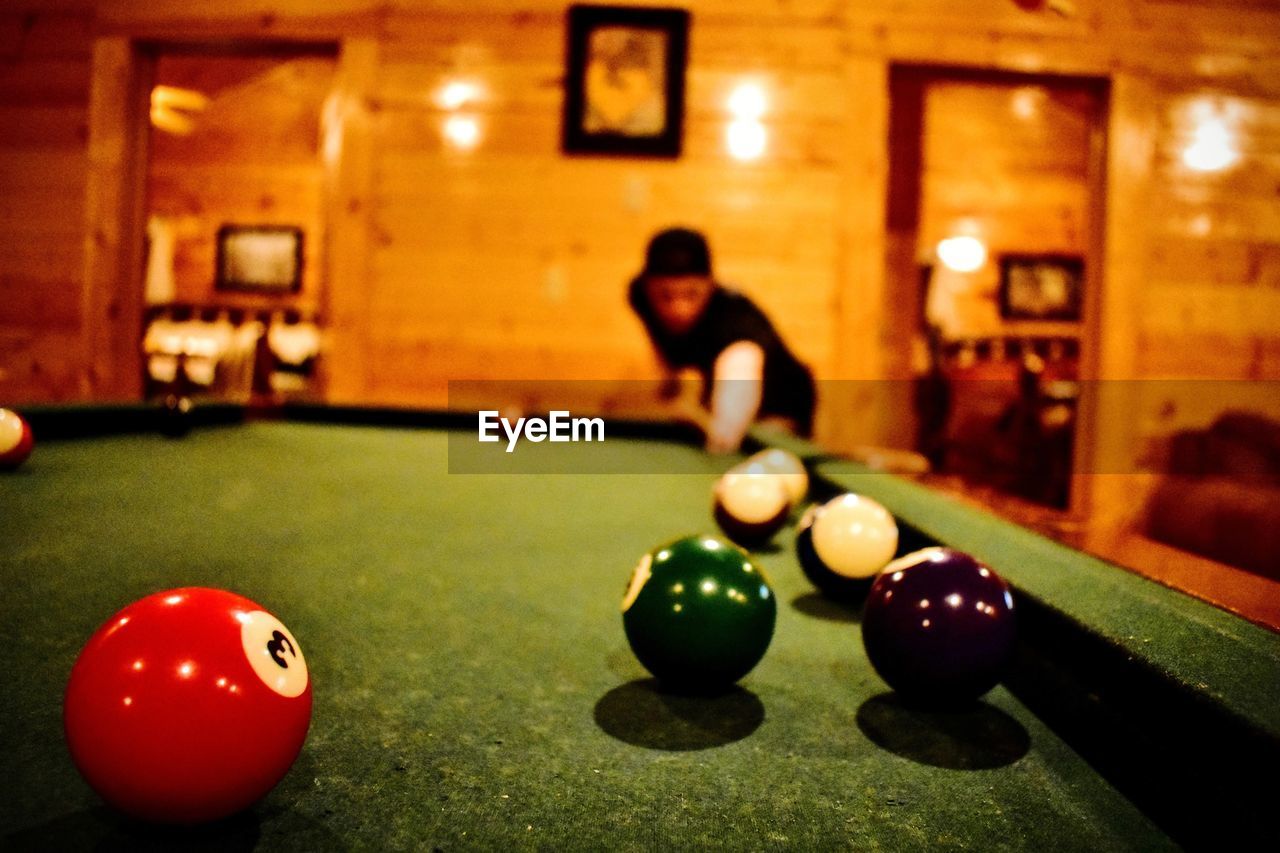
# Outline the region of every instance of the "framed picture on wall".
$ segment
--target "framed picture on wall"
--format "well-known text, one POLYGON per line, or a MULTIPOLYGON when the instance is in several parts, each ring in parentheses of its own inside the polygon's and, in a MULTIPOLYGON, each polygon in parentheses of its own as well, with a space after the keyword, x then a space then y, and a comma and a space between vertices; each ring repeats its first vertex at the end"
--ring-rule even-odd
POLYGON ((217 232, 216 288, 222 290, 236 290, 286 294, 301 290, 303 258, 303 231, 295 226, 251 225, 225 224, 217 232))
POLYGON ((681 150, 689 12, 677 9, 575 5, 569 8, 562 146, 565 153, 607 154, 678 158, 681 150))
POLYGON ((1084 261, 1080 256, 1046 255, 1003 255, 1000 260, 1000 285, 999 294, 1001 315, 1007 319, 1073 321, 1080 321, 1083 296, 1084 261))

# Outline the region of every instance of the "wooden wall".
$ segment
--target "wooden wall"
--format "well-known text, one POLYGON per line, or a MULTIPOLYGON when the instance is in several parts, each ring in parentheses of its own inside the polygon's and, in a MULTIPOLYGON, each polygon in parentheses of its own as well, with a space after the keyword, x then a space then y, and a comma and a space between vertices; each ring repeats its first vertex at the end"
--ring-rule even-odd
POLYGON ((789 35, 791 63, 772 68, 782 44, 760 56, 763 32, 753 27, 694 27, 687 113, 683 156, 677 162, 561 155, 559 145, 564 26, 561 6, 521 14, 481 16, 453 12, 399 17, 388 23, 373 100, 375 155, 372 278, 377 284, 371 300, 372 360, 412 367, 379 372, 369 393, 388 399, 418 399, 436 394, 446 378, 563 377, 598 379, 648 374, 651 358, 637 323, 625 306, 625 283, 638 268, 648 235, 665 226, 686 223, 706 230, 719 274, 764 303, 801 356, 828 372, 833 358, 829 310, 837 281, 837 215, 843 102, 840 60, 829 44, 835 34, 805 31, 789 35), (759 164, 735 165, 724 155, 725 97, 745 70, 779 86, 770 157, 759 164), (479 80, 486 93, 468 113, 478 119, 484 137, 472 153, 451 152, 440 139, 446 112, 433 103, 433 94, 453 77, 479 80))
POLYGON ((82 343, 86 179, 92 19, 85 11, 72 8, 38 13, 0 7, 0 400, 73 399, 90 393, 82 343))
MULTIPOLYGON (((866 0, 698 0, 685 5, 693 11, 684 156, 675 162, 561 156, 559 134, 566 2, 474 0, 153 0, 11 0, 0 13, 3 106, 30 121, 3 128, 4 247, 0 265, 8 306, 0 309, 0 399, 23 400, 98 396, 110 385, 84 366, 88 356, 67 342, 98 340, 92 327, 112 322, 111 303, 74 256, 94 236, 76 197, 83 177, 91 42, 296 40, 340 45, 335 96, 327 105, 325 202, 330 230, 322 306, 330 320, 327 380, 335 400, 439 405, 449 378, 570 377, 601 379, 646 375, 648 347, 623 302, 623 289, 652 230, 679 221, 708 231, 722 277, 742 287, 771 312, 783 333, 824 378, 873 378, 895 374, 884 340, 893 328, 894 297, 885 284, 889 71, 896 62, 1102 77, 1112 83, 1107 180, 1105 292, 1099 295, 1096 369, 1103 375, 1131 377, 1207 370, 1178 340, 1212 348, 1214 375, 1274 378, 1280 371, 1276 302, 1280 236, 1273 196, 1280 143, 1280 11, 1264 0, 1078 0, 1074 18, 1022 11, 1008 0, 866 0), (1244 104, 1245 158, 1228 177, 1177 176, 1176 157, 1185 140, 1184 101, 1206 93, 1244 104), (739 164, 724 154, 727 93, 746 77, 770 91, 769 154, 757 163, 739 164), (441 141, 446 112, 432 99, 442 83, 457 76, 479 81, 485 94, 468 107, 484 134, 477 149, 462 154, 441 141), (108 306, 82 316, 79 304, 108 306), (40 227, 55 238, 30 239, 40 227)), ((852 399, 825 406, 821 434, 838 445, 877 438, 852 399)))
POLYGON ((1143 320, 1138 369, 1141 375, 1206 378, 1276 378, 1280 371, 1280 102, 1250 94, 1233 95, 1187 89, 1162 89, 1154 106, 1158 131, 1154 150, 1148 226, 1148 278, 1138 303, 1143 320), (1240 131, 1240 165, 1220 174, 1196 173, 1183 162, 1183 152, 1192 141, 1196 114, 1206 110, 1218 113, 1240 131))

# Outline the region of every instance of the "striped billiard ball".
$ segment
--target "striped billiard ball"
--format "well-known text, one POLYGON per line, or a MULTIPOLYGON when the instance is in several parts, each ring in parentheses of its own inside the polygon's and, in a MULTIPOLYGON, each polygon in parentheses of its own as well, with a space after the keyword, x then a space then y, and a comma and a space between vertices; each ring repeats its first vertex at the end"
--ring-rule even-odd
POLYGON ((0 408, 0 470, 13 470, 23 463, 30 455, 34 446, 33 434, 28 423, 14 411, 0 408))
POLYGON ((755 548, 767 544, 786 522, 792 505, 781 477, 766 471, 759 464, 751 464, 728 471, 718 479, 713 492, 713 509, 714 519, 726 536, 735 543, 746 548, 755 548))
POLYGON ((758 463, 766 472, 775 474, 781 479, 788 493, 789 499, 793 506, 798 506, 807 496, 809 485, 808 472, 799 456, 782 448, 768 448, 748 457, 747 464, 758 463))
POLYGON ((633 571, 622 605, 624 629, 630 645, 639 662, 667 688, 683 692, 713 692, 726 689, 750 672, 763 657, 771 642, 776 619, 776 598, 766 578, 741 549, 713 536, 689 536, 645 553, 633 571))
POLYGON ((811 507, 801 519, 795 545, 798 560, 805 574, 819 591, 831 598, 849 600, 859 598, 867 592, 875 575, 893 558, 898 545, 898 529, 893 516, 879 503, 865 496, 847 492, 820 506, 811 507))

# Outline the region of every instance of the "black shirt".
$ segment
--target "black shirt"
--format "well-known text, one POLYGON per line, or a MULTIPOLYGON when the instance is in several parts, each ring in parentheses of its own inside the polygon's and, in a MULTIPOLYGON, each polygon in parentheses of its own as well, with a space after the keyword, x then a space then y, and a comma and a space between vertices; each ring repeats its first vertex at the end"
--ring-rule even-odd
POLYGON ((739 341, 749 341, 758 345, 764 353, 763 384, 760 415, 782 416, 794 420, 804 435, 811 434, 815 396, 813 379, 807 367, 793 355, 764 313, 745 295, 723 286, 716 287, 702 315, 688 333, 672 334, 663 327, 648 301, 643 279, 632 280, 629 292, 630 304, 642 321, 657 351, 672 369, 693 368, 701 374, 703 381, 703 404, 709 403, 715 361, 726 348, 739 341))

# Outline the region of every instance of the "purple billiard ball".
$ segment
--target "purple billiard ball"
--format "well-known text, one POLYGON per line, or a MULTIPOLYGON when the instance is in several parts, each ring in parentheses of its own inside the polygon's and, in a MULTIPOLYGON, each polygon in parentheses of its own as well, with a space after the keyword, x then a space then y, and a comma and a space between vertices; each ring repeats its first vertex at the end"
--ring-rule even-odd
POLYGON ((862 623, 862 638, 868 658, 879 675, 904 699, 917 704, 937 706, 960 705, 975 701, 1000 681, 1012 656, 1015 634, 1013 599, 1009 587, 993 570, 964 552, 932 546, 890 562, 876 578, 868 595, 862 623))

